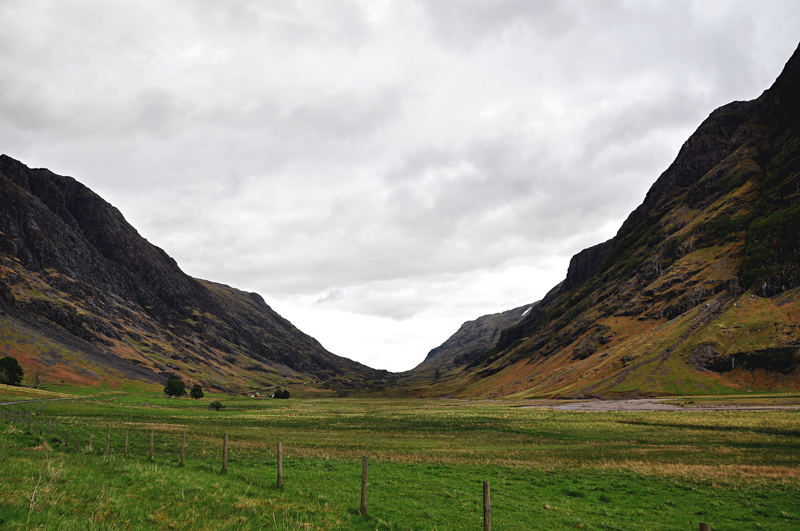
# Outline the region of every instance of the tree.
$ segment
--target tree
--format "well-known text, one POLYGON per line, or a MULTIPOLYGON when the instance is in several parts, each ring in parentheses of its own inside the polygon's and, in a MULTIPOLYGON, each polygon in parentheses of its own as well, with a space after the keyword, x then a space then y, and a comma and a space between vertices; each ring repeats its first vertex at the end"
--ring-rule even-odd
POLYGON ((185 383, 181 380, 175 379, 168 379, 167 384, 164 389, 164 393, 171 397, 177 397, 179 398, 186 395, 185 383))
POLYGON ((17 360, 9 355, 0 360, 0 383, 11 385, 18 385, 21 383, 24 373, 17 360))
POLYGON ((190 392, 190 397, 195 399, 196 400, 200 398, 203 398, 204 394, 200 385, 198 384, 194 384, 190 392))
POLYGON ((288 389, 282 391, 282 390, 278 389, 273 395, 273 398, 278 399, 287 399, 290 397, 290 393, 288 389))
POLYGON ((217 400, 210 403, 209 406, 210 408, 216 410, 214 411, 219 411, 225 408, 225 405, 221 403, 221 402, 217 400))

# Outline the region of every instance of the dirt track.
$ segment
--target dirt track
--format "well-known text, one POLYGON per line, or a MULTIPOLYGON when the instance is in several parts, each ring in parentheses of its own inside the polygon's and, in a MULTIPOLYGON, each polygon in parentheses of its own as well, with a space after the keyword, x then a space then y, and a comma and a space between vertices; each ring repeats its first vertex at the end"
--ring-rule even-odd
POLYGON ((70 400, 76 400, 82 397, 78 397, 74 398, 58 398, 36 399, 21 400, 5 402, 0 402, 0 406, 12 405, 21 404, 43 402, 57 401, 70 400))
POLYGON ((545 407, 555 409, 575 411, 623 411, 627 412, 644 411, 678 411, 687 412, 710 411, 756 411, 779 410, 795 410, 800 409, 800 405, 771 405, 767 406, 749 405, 715 405, 711 404, 694 406, 690 405, 682 406, 671 404, 662 399, 625 399, 623 400, 588 400, 558 405, 526 406, 530 407, 545 407))

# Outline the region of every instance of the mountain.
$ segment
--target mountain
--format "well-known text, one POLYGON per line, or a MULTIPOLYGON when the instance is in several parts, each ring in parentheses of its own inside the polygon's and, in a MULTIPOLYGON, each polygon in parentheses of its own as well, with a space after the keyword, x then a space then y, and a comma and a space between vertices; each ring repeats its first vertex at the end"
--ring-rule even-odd
POLYGON ((503 312, 484 316, 472 321, 465 322, 458 331, 441 345, 431 350, 418 368, 448 368, 452 365, 461 365, 471 362, 487 350, 495 346, 500 336, 501 331, 517 323, 529 313, 539 302, 534 303, 503 312))
MULTIPOLYGON (((681 148, 675 160, 655 182, 640 205, 629 215, 613 239, 577 253, 572 259, 565 279, 518 321, 498 332, 487 327, 483 336, 471 341, 492 346, 438 374, 436 384, 419 390, 427 394, 454 394, 458 396, 571 397, 742 392, 749 390, 795 390, 800 388, 800 107, 800 48, 797 49, 772 87, 755 100, 731 103, 713 111, 681 148)), ((416 377, 427 372, 426 361, 409 373, 416 377)), ((431 353, 449 349, 458 333, 431 353)))
POLYGON ((379 378, 382 373, 326 351, 315 339, 303 333, 269 307, 259 295, 187 276, 168 254, 139 235, 118 210, 73 178, 60 176, 45 169, 32 169, 3 154, 0 158, 0 339, 4 353, 16 356, 28 374, 40 381, 86 385, 163 382, 172 374, 209 388, 232 390, 312 379, 379 378))

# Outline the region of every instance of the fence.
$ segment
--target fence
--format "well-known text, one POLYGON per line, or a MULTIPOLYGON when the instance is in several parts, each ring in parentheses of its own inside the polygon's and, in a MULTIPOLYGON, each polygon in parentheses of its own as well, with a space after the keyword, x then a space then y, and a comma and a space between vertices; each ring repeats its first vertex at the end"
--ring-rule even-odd
MULTIPOLYGON (((0 420, 17 425, 36 436, 37 426, 30 413, 1 411, 0 420)), ((501 493, 495 493, 495 498, 507 506, 511 506, 528 511, 534 517, 538 512, 542 516, 546 516, 547 508, 536 510, 536 504, 531 504, 529 500, 522 501, 501 493)), ((359 514, 368 515, 367 505, 369 466, 369 456, 363 456, 362 463, 359 514)), ((483 531, 491 531, 492 510, 490 481, 482 481, 483 497, 482 501, 483 513, 483 531)), ((574 526, 593 526, 612 530, 623 529, 611 524, 598 522, 575 516, 559 515, 574 526)), ((276 464, 277 474, 276 487, 280 488, 284 486, 283 463, 284 452, 283 443, 279 441, 276 446, 276 464)), ((224 433, 222 440, 222 449, 220 473, 225 475, 228 471, 228 462, 229 440, 228 433, 224 433)), ((62 419, 56 418, 56 437, 64 447, 69 447, 70 435, 70 426, 64 426, 64 440, 60 441, 62 419)), ((186 457, 186 443, 187 431, 183 430, 181 434, 179 456, 179 467, 184 466, 186 457)), ((150 429, 149 434, 149 446, 147 458, 150 462, 156 457, 155 448, 155 429, 150 429)), ((415 482, 417 487, 425 487, 431 490, 443 490, 443 485, 417 478, 415 482)), ((379 475, 385 481, 404 482, 408 479, 394 475, 385 470, 380 470, 379 475)), ((113 452, 111 433, 106 433, 106 442, 104 456, 111 456, 113 452)), ((466 497, 474 496, 473 491, 447 487, 447 493, 458 493, 466 497)), ((125 430, 123 456, 129 456, 130 430, 125 430)), ((73 428, 76 451, 81 451, 80 434, 73 428)), ((93 453, 94 432, 90 432, 86 452, 93 453)), ((667 525, 655 522, 639 522, 666 529, 674 529, 674 525, 667 525)), ((38 436, 43 437, 45 420, 41 419, 38 424, 38 436)), ((47 435, 51 436, 53 425, 53 419, 47 419, 47 435)), ((699 531, 711 531, 710 525, 706 523, 699 523, 699 531)))

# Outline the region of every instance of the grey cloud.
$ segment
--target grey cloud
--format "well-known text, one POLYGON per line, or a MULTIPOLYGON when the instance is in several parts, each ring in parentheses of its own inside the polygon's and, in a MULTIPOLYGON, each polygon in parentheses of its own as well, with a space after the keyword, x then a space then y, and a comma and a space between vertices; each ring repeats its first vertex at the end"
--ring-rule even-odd
POLYGON ((484 2, 480 0, 423 0, 419 3, 429 15, 436 34, 446 42, 469 48, 473 47, 485 38, 501 36, 508 30, 531 28, 541 33, 543 37, 554 38, 564 33, 577 17, 577 9, 566 9, 564 3, 556 0, 498 0, 490 2, 484 2))
POLYGON ((356 48, 364 44, 370 36, 369 27, 357 2, 346 0, 319 0, 308 2, 293 0, 283 0, 268 3, 248 0, 219 2, 211 0, 191 3, 196 20, 213 35, 225 40, 236 39, 235 35, 244 30, 257 34, 261 40, 304 47, 325 46, 356 48))
POLYGON ((133 105, 133 122, 125 129, 129 131, 143 129, 150 132, 159 133, 165 133, 175 126, 180 113, 176 99, 171 92, 161 88, 150 88, 141 91, 135 98, 133 105))
POLYGON ((300 104, 291 109, 288 115, 275 125, 280 132, 304 137, 311 136, 323 136, 333 139, 348 139, 354 136, 370 135, 399 115, 402 111, 403 101, 397 88, 386 88, 360 93, 352 90, 328 96, 321 99, 300 104))
POLYGON ((629 145, 644 137, 666 129, 684 129, 698 126, 701 120, 705 118, 701 109, 709 108, 709 102, 704 98, 700 98, 681 90, 674 90, 662 95, 637 98, 630 102, 601 113, 587 124, 584 145, 585 155, 590 161, 603 151, 619 145, 629 145))
POLYGON ((343 291, 338 289, 330 291, 316 301, 317 304, 330 304, 344 299, 345 295, 343 291))

